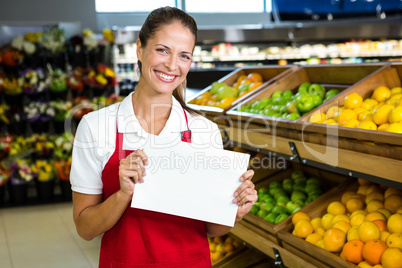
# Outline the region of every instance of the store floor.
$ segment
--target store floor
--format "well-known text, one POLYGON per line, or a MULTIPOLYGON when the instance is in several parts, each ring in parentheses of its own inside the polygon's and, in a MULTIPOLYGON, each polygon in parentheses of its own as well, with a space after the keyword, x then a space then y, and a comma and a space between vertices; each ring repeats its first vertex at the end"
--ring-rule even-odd
POLYGON ((72 216, 72 202, 67 202, 63 203, 5 208, 0 208, 0 268, 39 268, 87 268, 98 267, 98 261, 101 237, 97 237, 91 241, 86 241, 79 237, 76 232, 72 216))

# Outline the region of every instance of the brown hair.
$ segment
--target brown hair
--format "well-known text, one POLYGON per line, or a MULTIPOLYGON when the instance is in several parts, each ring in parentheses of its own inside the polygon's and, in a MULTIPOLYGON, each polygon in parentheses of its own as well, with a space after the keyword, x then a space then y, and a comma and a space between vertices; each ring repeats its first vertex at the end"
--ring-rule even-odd
MULTIPOLYGON (((168 6, 156 9, 151 12, 146 19, 139 33, 139 39, 144 48, 147 44, 148 39, 152 38, 155 34, 162 26, 170 24, 176 21, 180 22, 184 26, 188 28, 195 38, 195 44, 197 39, 197 33, 198 29, 195 20, 189 15, 183 11, 177 8, 168 6)), ((178 101, 185 110, 192 114, 199 114, 199 112, 188 107, 185 102, 184 97, 184 92, 186 88, 186 78, 181 85, 180 85, 174 90, 173 95, 178 101)), ((142 63, 138 59, 138 64, 140 75, 142 71, 142 63)))

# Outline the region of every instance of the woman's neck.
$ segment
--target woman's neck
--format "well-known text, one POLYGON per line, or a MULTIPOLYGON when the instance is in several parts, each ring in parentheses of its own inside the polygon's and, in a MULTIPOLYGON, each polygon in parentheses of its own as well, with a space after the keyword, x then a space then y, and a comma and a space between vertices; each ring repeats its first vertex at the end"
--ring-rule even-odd
POLYGON ((132 96, 132 100, 134 112, 141 125, 145 131, 152 134, 157 135, 161 132, 167 121, 169 117, 172 107, 172 96, 169 94, 164 94, 164 95, 153 92, 149 90, 146 90, 142 87, 138 87, 135 91, 132 96))

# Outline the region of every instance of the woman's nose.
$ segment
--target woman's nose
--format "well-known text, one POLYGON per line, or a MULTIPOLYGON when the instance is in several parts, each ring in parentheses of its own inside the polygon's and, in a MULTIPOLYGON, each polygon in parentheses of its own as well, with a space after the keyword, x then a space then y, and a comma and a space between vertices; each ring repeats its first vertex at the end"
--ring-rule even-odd
POLYGON ((176 70, 177 68, 177 58, 173 55, 172 54, 166 62, 165 65, 170 71, 176 70))

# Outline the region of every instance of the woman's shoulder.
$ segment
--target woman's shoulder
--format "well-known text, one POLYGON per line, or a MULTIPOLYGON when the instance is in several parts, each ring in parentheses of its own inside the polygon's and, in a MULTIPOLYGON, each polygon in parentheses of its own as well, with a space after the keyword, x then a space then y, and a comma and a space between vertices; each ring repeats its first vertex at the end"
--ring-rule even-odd
POLYGON ((115 119, 117 115, 118 108, 120 104, 121 103, 116 103, 108 106, 95 111, 90 112, 83 116, 83 119, 90 125, 97 125, 105 123, 105 125, 107 121, 111 121, 111 119, 115 119))

